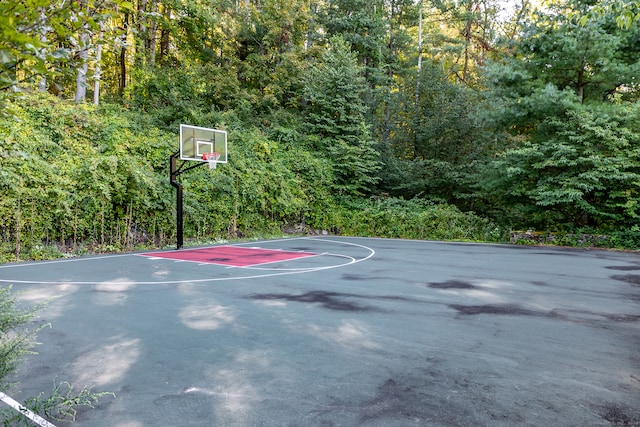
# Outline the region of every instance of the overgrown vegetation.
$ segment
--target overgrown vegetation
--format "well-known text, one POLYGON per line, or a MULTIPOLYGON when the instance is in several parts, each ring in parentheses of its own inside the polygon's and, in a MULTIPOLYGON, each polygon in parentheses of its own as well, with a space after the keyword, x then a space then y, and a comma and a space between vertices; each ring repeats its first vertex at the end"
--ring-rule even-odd
MULTIPOLYGON (((33 349, 36 344, 36 334, 49 325, 45 324, 36 325, 35 319, 42 306, 27 308, 22 308, 18 302, 10 287, 2 287, 0 291, 0 392, 10 392, 15 385, 7 381, 8 377, 15 372, 26 356, 34 354, 33 349)), ((79 407, 92 407, 99 399, 113 394, 106 392, 95 392, 90 388, 84 388, 78 392, 67 382, 54 383, 52 393, 47 395, 43 393, 24 402, 24 406, 34 412, 51 420, 62 421, 74 421, 79 407)), ((3 426, 12 427, 33 425, 25 415, 12 408, 0 408, 0 418, 3 426)))
MULTIPOLYGON (((58 383, 54 382, 52 391, 48 396, 43 393, 36 397, 30 398, 23 403, 24 407, 33 412, 50 420, 57 422, 75 422, 79 408, 93 408, 102 398, 115 395, 110 392, 95 392, 90 388, 84 388, 79 391, 75 390, 71 384, 67 382, 58 383)), ((5 427, 17 427, 22 426, 29 427, 33 426, 33 422, 24 414, 12 408, 0 410, 0 417, 5 427)))
MULTIPOLYGON (((174 195, 166 176, 168 157, 175 149, 179 123, 227 129, 230 136, 230 164, 211 172, 201 169, 184 176, 186 236, 199 241, 276 234, 284 227, 392 237, 507 241, 507 230, 537 230, 570 235, 587 228, 595 234, 619 235, 637 223, 640 180, 639 86, 640 26, 616 1, 596 6, 585 0, 551 0, 541 10, 524 1, 507 15, 497 0, 371 2, 344 0, 304 3, 288 0, 237 3, 157 0, 126 2, 118 0, 57 3, 39 0, 29 7, 12 0, 0 5, 0 23, 6 24, 0 44, 0 261, 42 258, 89 252, 165 246, 174 240, 174 195), (85 103, 91 94, 95 105, 85 103)), ((635 248, 634 239, 610 238, 609 243, 635 248)))
POLYGON ((35 343, 35 337, 38 331, 47 325, 31 328, 29 322, 35 315, 39 309, 39 307, 32 308, 27 310, 19 308, 13 295, 10 287, 0 288, 0 391, 5 391, 12 385, 5 382, 7 376, 13 372, 26 355, 33 354, 31 350, 35 343))
MULTIPOLYGON (((176 135, 137 120, 137 116, 106 105, 98 107, 65 103, 47 95, 21 96, 6 110, 11 113, 0 120, 2 135, 2 182, 5 196, 0 203, 3 260, 51 258, 69 253, 103 252, 170 245, 175 239, 175 196, 167 178, 167 161, 175 146, 176 135)), ((497 226, 470 213, 463 213, 454 207, 418 199, 408 200, 386 197, 372 199, 348 196, 336 188, 343 188, 344 177, 332 167, 334 163, 308 148, 315 140, 280 126, 267 133, 259 128, 235 130, 230 140, 231 162, 214 170, 195 169, 185 177, 185 234, 196 239, 229 238, 276 234, 287 224, 304 224, 307 230, 327 230, 344 234, 390 237, 500 241, 504 237, 497 226)), ((240 122, 232 116, 220 114, 232 128, 240 122)))
POLYGON ((155 170, 160 171, 166 161, 157 150, 168 151, 169 141, 167 135, 154 128, 136 128, 126 116, 104 108, 98 111, 92 107, 68 106, 49 96, 25 96, 9 104, 4 117, 0 118, 0 162, 1 166, 0 183, 4 196, 0 202, 2 217, 0 231, 4 242, 15 242, 13 250, 16 259, 46 257, 51 243, 56 243, 62 251, 130 249, 137 238, 136 227, 143 226, 149 235, 163 237, 162 232, 171 220, 169 214, 154 216, 155 212, 169 210, 169 190, 155 170))

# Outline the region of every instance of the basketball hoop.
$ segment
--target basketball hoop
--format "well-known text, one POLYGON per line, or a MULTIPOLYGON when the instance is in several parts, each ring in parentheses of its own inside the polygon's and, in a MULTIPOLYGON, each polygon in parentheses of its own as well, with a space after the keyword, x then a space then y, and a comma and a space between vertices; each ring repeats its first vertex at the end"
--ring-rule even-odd
POLYGON ((209 169, 215 169, 217 165, 217 162, 220 157, 220 153, 214 152, 210 153, 204 153, 201 158, 209 163, 209 169))

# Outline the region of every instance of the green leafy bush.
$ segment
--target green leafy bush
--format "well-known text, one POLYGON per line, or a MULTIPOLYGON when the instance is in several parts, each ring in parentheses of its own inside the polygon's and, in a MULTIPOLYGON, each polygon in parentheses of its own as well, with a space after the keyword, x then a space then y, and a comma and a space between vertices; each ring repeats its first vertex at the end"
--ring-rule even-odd
POLYGON ((140 125, 125 111, 119 109, 67 104, 53 97, 39 94, 20 97, 10 104, 7 115, 0 118, 0 181, 0 234, 2 240, 14 243, 13 252, 18 260, 32 252, 37 259, 43 246, 50 247, 54 242, 62 249, 76 249, 82 245, 98 248, 109 245, 127 249, 146 242, 153 236, 166 234, 171 220, 169 205, 170 189, 162 173, 169 155, 171 137, 157 129, 140 125))
POLYGON ((575 105, 565 116, 548 118, 536 138, 504 153, 498 160, 490 164, 483 179, 485 194, 498 198, 518 227, 525 228, 568 228, 586 226, 595 227, 601 230, 615 230, 627 228, 636 224, 640 216, 640 136, 638 130, 640 112, 637 104, 629 105, 575 105))
POLYGON ((498 242, 506 241, 506 231, 490 221, 471 213, 465 213, 450 205, 442 204, 434 204, 421 199, 405 200, 394 198, 380 198, 373 200, 356 200, 348 201, 334 208, 334 214, 326 214, 326 218, 322 225, 328 230, 336 230, 341 234, 350 235, 395 238, 443 240, 498 242))
POLYGON ((20 362, 22 362, 25 356, 33 353, 31 349, 36 344, 35 339, 37 332, 47 325, 41 326, 31 329, 29 323, 35 316, 40 307, 35 307, 31 309, 23 309, 18 306, 15 296, 11 293, 11 287, 0 288, 0 391, 5 391, 12 385, 6 383, 7 376, 15 371, 20 362))
MULTIPOLYGON (((89 387, 85 387, 78 391, 68 382, 54 383, 52 393, 48 397, 43 393, 36 397, 31 398, 24 402, 24 406, 31 411, 48 419, 61 422, 75 422, 77 414, 78 408, 82 407, 89 408, 94 408, 101 398, 108 396, 116 396, 112 392, 95 392, 89 387)), ((3 421, 3 425, 8 427, 25 426, 32 426, 33 424, 25 415, 12 409, 0 410, 0 417, 3 421)))

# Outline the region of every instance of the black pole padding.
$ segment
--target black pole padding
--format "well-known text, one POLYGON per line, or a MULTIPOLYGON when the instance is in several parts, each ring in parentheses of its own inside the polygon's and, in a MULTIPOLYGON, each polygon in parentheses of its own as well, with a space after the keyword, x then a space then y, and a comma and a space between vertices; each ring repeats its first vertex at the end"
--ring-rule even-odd
POLYGON ((180 250, 183 246, 183 196, 182 185, 177 186, 177 248, 175 249, 180 250))
POLYGON ((177 191, 176 199, 177 229, 177 250, 181 249, 183 245, 183 197, 182 186, 177 179, 179 172, 177 168, 177 154, 175 154, 170 157, 170 181, 171 185, 175 187, 177 191))
POLYGON ((170 156, 170 184, 177 189, 176 204, 177 222, 177 250, 181 249, 183 245, 183 189, 181 184, 178 180, 179 175, 187 171, 206 163, 206 162, 199 163, 183 169, 185 162, 183 162, 179 169, 177 166, 177 162, 180 155, 179 151, 170 156))

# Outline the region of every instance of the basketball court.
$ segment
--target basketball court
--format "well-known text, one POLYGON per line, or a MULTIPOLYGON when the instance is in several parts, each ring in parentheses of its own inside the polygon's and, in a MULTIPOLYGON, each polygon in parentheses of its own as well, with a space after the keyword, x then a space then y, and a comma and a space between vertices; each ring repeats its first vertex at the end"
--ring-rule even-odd
POLYGON ((637 253, 323 236, 238 243, 190 249, 76 258, 51 261, 0 265, 0 285, 12 285, 22 302, 29 305, 51 300, 38 321, 52 325, 39 333, 38 355, 31 356, 15 378, 21 385, 8 394, 18 401, 51 390, 53 380, 71 382, 75 387, 114 392, 116 397, 105 396, 93 409, 81 409, 75 425, 96 427, 189 426, 505 426, 522 425, 587 426, 640 425, 640 257, 637 253))

